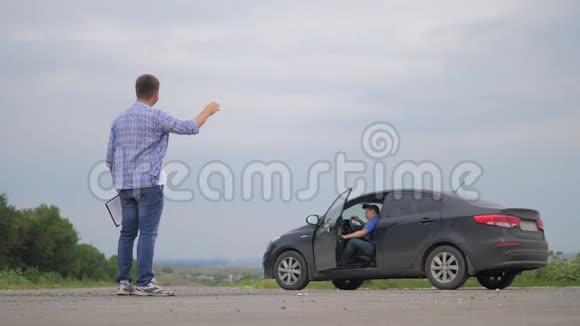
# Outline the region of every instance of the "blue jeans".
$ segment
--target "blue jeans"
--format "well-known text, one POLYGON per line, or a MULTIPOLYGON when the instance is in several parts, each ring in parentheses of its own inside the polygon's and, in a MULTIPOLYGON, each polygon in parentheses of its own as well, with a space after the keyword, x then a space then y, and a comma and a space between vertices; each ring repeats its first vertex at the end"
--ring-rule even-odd
POLYGON ((137 285, 144 286, 150 283, 154 276, 153 265, 154 248, 158 232, 158 228, 163 208, 164 199, 163 196, 163 186, 152 186, 154 187, 131 189, 124 189, 119 191, 119 196, 121 200, 122 210, 122 225, 118 245, 118 271, 117 282, 124 281, 132 281, 130 273, 133 260, 133 251, 134 241, 139 231, 139 236, 137 248, 137 285))

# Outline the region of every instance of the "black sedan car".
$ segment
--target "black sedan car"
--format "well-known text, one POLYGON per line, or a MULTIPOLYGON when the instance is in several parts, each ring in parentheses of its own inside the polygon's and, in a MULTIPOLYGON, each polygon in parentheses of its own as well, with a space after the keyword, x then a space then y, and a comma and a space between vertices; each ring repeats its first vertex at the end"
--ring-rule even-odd
POLYGON ((452 193, 411 189, 371 193, 349 200, 350 188, 335 200, 323 216, 311 215, 306 218, 307 225, 291 231, 271 241, 263 258, 264 278, 274 278, 283 289, 292 290, 304 289, 310 281, 331 280, 338 289, 355 290, 367 279, 428 278, 433 286, 440 289, 456 289, 462 286, 470 276, 475 276, 482 286, 492 289, 502 289, 510 285, 521 271, 545 267, 548 257, 548 244, 545 239, 543 223, 537 211, 529 209, 507 208, 485 201, 467 201, 452 193), (361 225, 351 220, 352 215, 363 216, 363 204, 374 204, 380 207, 380 216, 375 229, 375 244, 372 256, 356 256, 357 263, 348 265, 343 262, 343 251, 347 243, 341 236, 362 229, 361 225))

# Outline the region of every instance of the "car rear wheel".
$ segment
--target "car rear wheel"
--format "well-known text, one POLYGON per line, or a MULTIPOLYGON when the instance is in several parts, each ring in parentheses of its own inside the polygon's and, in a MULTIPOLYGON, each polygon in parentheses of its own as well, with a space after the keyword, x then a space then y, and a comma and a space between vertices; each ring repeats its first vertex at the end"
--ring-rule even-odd
POLYGON ((333 280, 332 282, 334 286, 338 289, 343 290, 355 290, 359 288, 364 282, 363 280, 351 279, 347 280, 333 280))
POLYGON ((280 287, 286 290, 299 290, 303 289, 308 285, 309 281, 307 265, 303 257, 298 252, 292 251, 288 251, 281 254, 277 259, 274 265, 274 275, 277 282, 280 287))
POLYGON ((468 277, 467 266, 463 255, 457 248, 450 246, 441 246, 432 250, 428 256, 425 263, 425 273, 433 286, 441 290, 454 290, 464 285, 468 277))
POLYGON ((512 272, 496 272, 494 273, 480 273, 476 275, 478 282, 483 286, 489 289, 503 289, 511 285, 515 279, 518 273, 512 272))

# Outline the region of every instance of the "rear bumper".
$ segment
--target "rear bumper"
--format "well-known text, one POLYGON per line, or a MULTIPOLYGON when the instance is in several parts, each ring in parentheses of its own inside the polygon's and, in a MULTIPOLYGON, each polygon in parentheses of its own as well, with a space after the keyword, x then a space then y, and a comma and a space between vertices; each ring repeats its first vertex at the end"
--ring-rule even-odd
POLYGON ((512 246, 499 246, 495 245, 487 249, 472 257, 479 257, 471 260, 474 268, 473 274, 483 271, 492 270, 507 270, 520 271, 540 268, 546 265, 548 260, 549 254, 548 244, 546 241, 530 240, 517 240, 518 245, 512 246))
POLYGON ((503 268, 518 269, 523 270, 534 269, 542 267, 546 265, 548 259, 549 253, 546 245, 546 250, 529 249, 521 248, 514 248, 505 250, 500 258, 500 260, 497 265, 498 267, 503 268))

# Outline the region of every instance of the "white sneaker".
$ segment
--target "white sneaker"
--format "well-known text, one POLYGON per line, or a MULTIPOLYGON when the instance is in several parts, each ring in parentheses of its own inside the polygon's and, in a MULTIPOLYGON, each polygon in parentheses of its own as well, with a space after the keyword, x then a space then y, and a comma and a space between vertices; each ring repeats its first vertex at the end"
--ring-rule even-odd
POLYGON ((135 289, 131 283, 122 281, 122 282, 119 283, 118 292, 117 290, 117 295, 130 295, 134 294, 135 289))
POLYGON ((175 294, 173 290, 165 289, 161 288, 156 282, 154 278, 148 285, 144 286, 136 286, 135 290, 133 294, 140 296, 174 296, 175 294))

